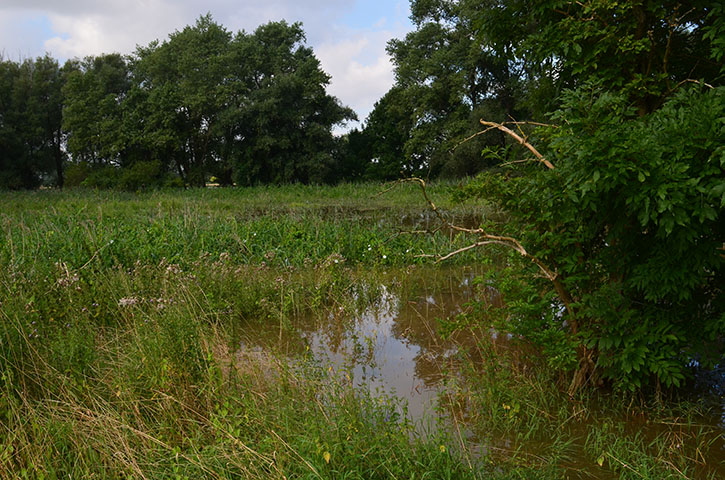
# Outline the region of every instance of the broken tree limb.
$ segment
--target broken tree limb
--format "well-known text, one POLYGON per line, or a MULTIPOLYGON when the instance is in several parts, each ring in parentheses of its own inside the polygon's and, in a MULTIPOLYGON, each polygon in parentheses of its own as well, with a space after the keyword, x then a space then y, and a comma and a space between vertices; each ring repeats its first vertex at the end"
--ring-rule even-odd
POLYGON ((503 124, 486 121, 481 118, 480 123, 485 126, 497 129, 505 133, 515 139, 520 144, 527 148, 536 158, 548 168, 552 170, 554 169, 554 165, 546 159, 544 157, 538 150, 521 136, 503 124))
POLYGON ((428 195, 426 182, 422 178, 412 177, 400 180, 380 194, 388 191, 400 183, 417 183, 420 187, 425 200, 431 209, 443 224, 447 228, 454 231, 476 235, 480 238, 477 242, 437 258, 436 263, 442 262, 456 255, 485 245, 494 244, 505 246, 514 250, 535 264, 547 279, 552 282, 559 298, 570 315, 569 322, 573 334, 577 333, 578 325, 575 313, 572 306, 573 300, 562 283, 558 273, 550 268, 538 258, 528 253, 522 244, 515 238, 490 234, 482 228, 472 229, 458 226, 449 222, 428 195))

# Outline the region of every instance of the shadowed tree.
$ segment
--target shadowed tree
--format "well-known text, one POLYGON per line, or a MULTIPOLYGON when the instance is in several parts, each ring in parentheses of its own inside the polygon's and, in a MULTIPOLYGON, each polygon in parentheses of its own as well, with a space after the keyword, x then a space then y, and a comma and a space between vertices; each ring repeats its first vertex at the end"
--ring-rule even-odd
POLYGON ((0 64, 0 140, 0 185, 6 188, 34 188, 42 182, 54 182, 58 187, 63 187, 63 164, 65 155, 62 149, 64 138, 61 126, 62 114, 62 93, 63 75, 56 60, 46 56, 31 60, 26 60, 19 64, 7 61, 0 64))

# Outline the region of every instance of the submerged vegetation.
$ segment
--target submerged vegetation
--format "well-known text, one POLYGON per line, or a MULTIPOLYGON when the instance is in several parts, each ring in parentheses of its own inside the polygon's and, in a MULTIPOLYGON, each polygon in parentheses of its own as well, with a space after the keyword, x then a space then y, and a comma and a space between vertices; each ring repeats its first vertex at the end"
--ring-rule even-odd
MULTIPOLYGON (((355 323, 356 315, 378 302, 384 289, 395 294, 394 312, 421 296, 435 300, 437 294, 420 290, 441 272, 425 266, 428 254, 444 254, 466 244, 465 238, 442 229, 428 235, 409 232, 437 228, 412 184, 376 197, 381 185, 260 188, 247 190, 215 189, 139 194, 41 191, 1 196, 3 235, 0 245, 0 388, 0 477, 37 478, 412 478, 716 478, 722 474, 722 430, 710 416, 706 402, 663 394, 657 399, 620 393, 608 395, 587 389, 570 398, 564 381, 517 336, 504 344, 492 338, 483 313, 493 291, 483 279, 470 286, 473 295, 464 310, 428 320, 431 338, 452 337, 458 346, 441 350, 456 363, 440 371, 436 429, 425 432, 406 414, 405 399, 359 386, 348 371, 335 375, 302 333, 312 322, 327 330, 355 323), (253 340, 259 331, 272 329, 274 340, 259 349, 253 340), (284 349, 282 338, 300 338, 300 348, 284 349)), ((452 186, 435 184, 430 190, 450 218, 465 223, 473 212, 487 212, 481 203, 451 203, 452 186)), ((508 262, 503 252, 489 258, 474 250, 458 256, 452 263, 499 266, 508 262)), ((365 338, 358 339, 363 352, 377 347, 365 338)))

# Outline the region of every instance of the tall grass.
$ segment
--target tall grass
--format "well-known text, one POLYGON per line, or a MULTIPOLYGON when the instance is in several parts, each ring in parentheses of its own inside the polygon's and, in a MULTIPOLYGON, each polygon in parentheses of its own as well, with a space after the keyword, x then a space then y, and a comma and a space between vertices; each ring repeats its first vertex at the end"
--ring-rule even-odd
MULTIPOLYGON (((491 340, 479 317, 461 329, 470 340, 462 357, 463 372, 450 372, 449 383, 441 398, 440 415, 452 421, 427 438, 417 436, 397 400, 356 389, 314 362, 302 344, 292 358, 280 351, 249 348, 247 338, 258 328, 296 329, 295 318, 369 305, 377 291, 358 288, 359 283, 374 284, 384 271, 431 261, 423 255, 449 252, 468 241, 443 230, 426 236, 408 232, 433 228, 416 188, 404 185, 380 197, 381 185, 341 186, 333 188, 292 187, 142 193, 64 192, 0 193, 0 478, 145 478, 149 479, 384 478, 717 478, 721 431, 699 421, 700 410, 685 403, 621 408, 622 397, 587 391, 573 400, 557 389, 558 379, 538 363, 535 352, 491 340), (648 420, 633 430, 632 416, 648 420)), ((463 221, 477 221, 487 211, 481 204, 453 205, 447 199, 453 185, 439 185, 431 190, 438 204, 463 221)), ((486 250, 457 256, 458 263, 490 262, 486 250)), ((416 290, 401 273, 401 298, 416 290)))

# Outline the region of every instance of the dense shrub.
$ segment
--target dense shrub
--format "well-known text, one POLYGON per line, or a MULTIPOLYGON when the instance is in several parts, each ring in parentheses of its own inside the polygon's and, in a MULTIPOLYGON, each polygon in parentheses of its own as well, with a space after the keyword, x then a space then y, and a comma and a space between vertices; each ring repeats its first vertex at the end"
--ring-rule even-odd
MULTIPOLYGON (((725 333, 725 286, 723 240, 725 233, 725 88, 684 88, 652 114, 640 117, 623 95, 610 93, 595 84, 565 93, 563 107, 552 116, 560 127, 543 129, 539 133, 546 157, 556 166, 550 171, 539 164, 515 165, 504 175, 489 173, 480 177, 467 192, 485 196, 504 207, 512 220, 504 227, 509 234, 520 237, 529 252, 558 273, 559 291, 547 279, 502 282, 513 297, 508 299, 513 310, 507 320, 507 327, 537 341, 547 349, 552 363, 562 367, 579 365, 580 373, 595 373, 633 390, 652 380, 670 387, 681 385, 693 360, 711 366, 723 361, 723 349, 717 348, 725 333)), ((526 269, 537 268, 524 259, 526 269)))

